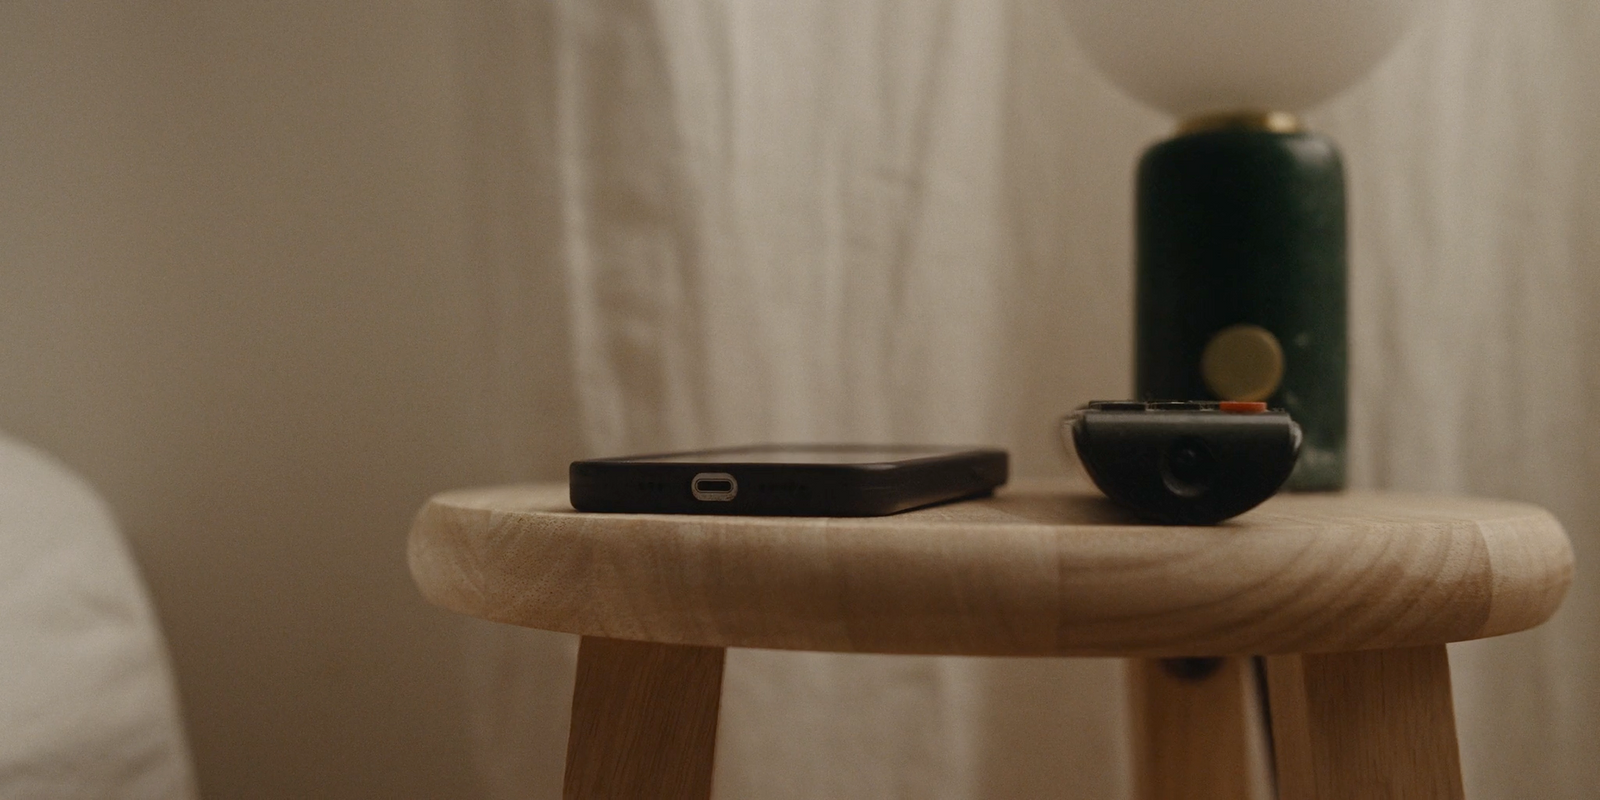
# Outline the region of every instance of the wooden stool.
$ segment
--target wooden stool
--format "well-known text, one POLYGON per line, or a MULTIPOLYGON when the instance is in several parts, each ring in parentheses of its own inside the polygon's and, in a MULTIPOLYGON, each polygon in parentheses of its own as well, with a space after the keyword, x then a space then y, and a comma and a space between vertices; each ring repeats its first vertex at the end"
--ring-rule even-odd
POLYGON ((564 485, 489 488, 441 493, 421 510, 408 541, 411 571, 429 601, 469 616, 582 635, 565 781, 565 797, 706 798, 710 790, 724 647, 745 647, 862 653, 1009 656, 1126 656, 1132 663, 1139 795, 1146 798, 1244 797, 1246 654, 1267 654, 1272 738, 1281 798, 1460 798, 1462 793, 1445 643, 1499 635, 1539 625, 1557 609, 1572 578, 1572 553, 1558 521, 1538 507, 1513 502, 1373 493, 1280 496, 1237 520, 1213 528, 1138 525, 1097 495, 1055 484, 1022 484, 988 498, 879 518, 795 518, 583 514, 570 510, 564 485), (1157 662, 1155 658, 1229 656, 1218 662, 1157 662))

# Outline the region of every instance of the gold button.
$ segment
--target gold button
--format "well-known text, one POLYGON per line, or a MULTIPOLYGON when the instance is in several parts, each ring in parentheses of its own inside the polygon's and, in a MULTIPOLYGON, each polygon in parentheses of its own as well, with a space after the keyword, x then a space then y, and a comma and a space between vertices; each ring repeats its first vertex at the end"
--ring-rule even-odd
POLYGON ((1264 401, 1276 391, 1283 377, 1285 366, 1283 351, 1277 338, 1269 331, 1257 325, 1238 324, 1223 329, 1214 335, 1203 351, 1200 368, 1206 386, 1221 400, 1264 401))

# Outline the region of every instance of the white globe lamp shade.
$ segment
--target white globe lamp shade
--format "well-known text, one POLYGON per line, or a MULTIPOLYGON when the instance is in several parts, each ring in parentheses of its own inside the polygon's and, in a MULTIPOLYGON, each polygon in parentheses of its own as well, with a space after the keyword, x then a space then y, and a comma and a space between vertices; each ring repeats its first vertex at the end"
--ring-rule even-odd
POLYGON ((1139 100, 1183 119, 1238 110, 1300 112, 1330 98, 1361 79, 1394 48, 1428 0, 1061 0, 1070 23, 1084 50, 1109 79, 1139 100))

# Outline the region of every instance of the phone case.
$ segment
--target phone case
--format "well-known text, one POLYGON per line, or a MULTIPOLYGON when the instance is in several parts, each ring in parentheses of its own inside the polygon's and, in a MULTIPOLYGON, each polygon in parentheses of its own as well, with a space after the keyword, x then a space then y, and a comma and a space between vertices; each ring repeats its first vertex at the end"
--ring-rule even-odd
POLYGON ((1008 480, 1008 455, 1004 450, 982 448, 833 445, 764 445, 744 448, 574 461, 569 468, 569 496, 575 510, 588 512, 803 516, 880 516, 947 501, 989 493, 1008 480), (855 463, 821 463, 826 459, 781 461, 785 452, 796 450, 849 456, 891 451, 899 457, 855 463), (670 458, 705 457, 699 462, 674 462, 670 458))

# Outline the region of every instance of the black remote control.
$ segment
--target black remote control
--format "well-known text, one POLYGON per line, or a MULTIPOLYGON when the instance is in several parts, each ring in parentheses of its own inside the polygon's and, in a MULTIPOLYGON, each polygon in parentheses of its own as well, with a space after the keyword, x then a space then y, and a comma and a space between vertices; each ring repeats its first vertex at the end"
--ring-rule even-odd
POLYGON ((1143 517, 1167 524, 1214 524, 1248 511, 1276 493, 1286 480, 1295 464, 1302 439, 1301 429, 1284 410, 1269 410, 1265 403, 1182 401, 1095 401, 1077 410, 1063 420, 1063 443, 1074 449, 1092 480, 1107 496, 1143 517))

